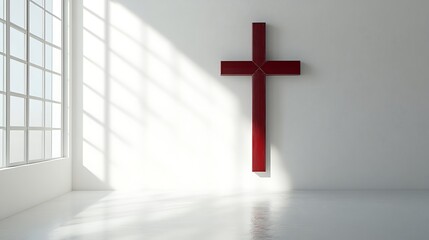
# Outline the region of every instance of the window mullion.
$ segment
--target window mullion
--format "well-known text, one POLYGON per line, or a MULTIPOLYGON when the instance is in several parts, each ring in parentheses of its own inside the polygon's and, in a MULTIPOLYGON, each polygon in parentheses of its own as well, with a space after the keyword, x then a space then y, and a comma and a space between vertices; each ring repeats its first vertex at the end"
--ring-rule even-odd
POLYGON ((43 31, 42 35, 43 39, 42 43, 42 52, 43 50, 42 58, 43 67, 42 82, 42 99, 43 97, 42 103, 42 107, 43 111, 42 116, 43 121, 42 122, 43 129, 42 134, 43 143, 42 152, 42 159, 46 161, 46 117, 45 110, 46 112, 45 106, 46 108, 45 83, 46 67, 45 63, 46 55, 45 47, 46 43, 46 10, 45 8, 46 4, 44 1, 43 12, 43 31))
POLYGON ((6 58, 6 80, 5 78, 6 86, 6 140, 6 144, 5 148, 6 156, 6 167, 10 166, 10 94, 9 96, 10 90, 10 1, 12 0, 6 0, 6 8, 5 6, 6 12, 6 58))
POLYGON ((65 138, 66 133, 65 130, 66 121, 65 116, 67 116, 66 112, 66 108, 64 104, 66 102, 64 98, 68 95, 65 92, 66 86, 65 81, 65 77, 66 75, 64 67, 66 62, 65 57, 65 53, 64 49, 65 43, 65 39, 64 34, 66 33, 65 28, 64 20, 66 15, 65 12, 65 2, 66 1, 62 0, 61 7, 61 40, 61 45, 60 43, 61 49, 61 76, 60 74, 61 80, 60 78, 61 84, 61 118, 61 136, 60 157, 65 157, 65 144, 67 141, 65 138))
POLYGON ((25 82, 26 94, 25 99, 26 103, 25 110, 25 163, 27 164, 29 161, 29 129, 28 131, 29 123, 29 105, 30 107, 28 95, 29 97, 29 58, 29 41, 30 43, 29 34, 29 11, 29 0, 27 0, 25 8, 26 26, 25 30, 26 34, 26 43, 25 47, 26 53, 26 67, 25 82))

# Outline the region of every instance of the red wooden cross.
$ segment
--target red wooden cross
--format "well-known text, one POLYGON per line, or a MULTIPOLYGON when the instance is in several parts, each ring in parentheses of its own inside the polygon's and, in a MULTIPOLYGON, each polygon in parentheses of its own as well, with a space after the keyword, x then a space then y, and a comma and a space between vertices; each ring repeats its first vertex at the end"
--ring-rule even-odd
POLYGON ((266 61, 265 23, 253 23, 252 61, 221 61, 221 75, 252 75, 252 172, 266 172, 266 85, 266 75, 300 75, 300 61, 266 61))

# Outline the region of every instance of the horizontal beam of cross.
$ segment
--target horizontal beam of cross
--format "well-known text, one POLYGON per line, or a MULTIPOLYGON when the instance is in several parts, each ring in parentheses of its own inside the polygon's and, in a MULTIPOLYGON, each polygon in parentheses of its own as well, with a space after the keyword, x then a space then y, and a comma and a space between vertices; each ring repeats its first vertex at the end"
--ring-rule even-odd
POLYGON ((266 75, 300 75, 300 61, 267 61, 259 67, 252 61, 221 61, 221 75, 227 76, 230 75, 241 75, 245 76, 252 75, 259 69, 266 75))

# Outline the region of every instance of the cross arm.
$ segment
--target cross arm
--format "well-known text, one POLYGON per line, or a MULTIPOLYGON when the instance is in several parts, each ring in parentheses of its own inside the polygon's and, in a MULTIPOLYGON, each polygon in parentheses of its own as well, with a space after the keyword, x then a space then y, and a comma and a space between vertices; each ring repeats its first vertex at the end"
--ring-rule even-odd
POLYGON ((221 61, 221 75, 252 75, 258 68, 252 61, 221 61))
POLYGON ((265 74, 270 75, 300 75, 300 61, 266 61, 262 67, 261 68, 264 72, 265 74))

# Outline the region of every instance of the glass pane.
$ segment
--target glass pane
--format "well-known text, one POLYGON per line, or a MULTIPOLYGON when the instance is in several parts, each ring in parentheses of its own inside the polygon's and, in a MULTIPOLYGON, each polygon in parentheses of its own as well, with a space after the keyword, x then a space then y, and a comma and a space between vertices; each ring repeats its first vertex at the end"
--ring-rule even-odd
POLYGON ((55 128, 61 128, 61 104, 56 103, 52 103, 52 127, 55 128))
POLYGON ((61 46, 61 35, 62 37, 61 28, 61 20, 58 19, 51 15, 52 14, 47 13, 45 16, 45 25, 46 33, 45 40, 58 46, 61 46))
POLYGON ((39 41, 34 38, 30 37, 30 62, 40 66, 43 66, 43 43, 39 41))
POLYGON ((5 166, 6 165, 5 150, 6 146, 5 135, 5 130, 1 129, 0 130, 0 168, 5 166))
POLYGON ((25 33, 22 32, 17 30, 14 28, 10 28, 10 52, 12 56, 25 60, 26 59, 25 56, 25 33))
POLYGON ((0 91, 5 91, 5 57, 0 55, 0 91))
POLYGON ((36 3, 43 7, 46 6, 44 4, 46 3, 42 0, 31 0, 31 1, 36 3))
POLYGON ((24 126, 25 122, 25 99, 23 98, 18 97, 10 96, 10 125, 13 126, 24 126))
POLYGON ((61 50, 57 49, 45 44, 45 65, 46 69, 59 73, 61 73, 61 63, 62 65, 61 56, 61 50))
POLYGON ((50 46, 45 44, 45 68, 52 71, 52 47, 50 46))
POLYGON ((43 95, 43 72, 41 69, 34 67, 30 66, 29 73, 29 94, 32 96, 41 97, 42 99, 43 95))
POLYGON ((52 131, 48 130, 49 131, 45 131, 45 159, 51 159, 52 157, 52 131))
POLYGON ((45 9, 52 13, 56 16, 60 18, 61 18, 61 0, 45 0, 45 9))
POLYGON ((61 55, 61 50, 57 49, 58 48, 53 48, 52 55, 52 63, 53 65, 52 70, 57 73, 61 73, 62 60, 61 55))
POLYGON ((25 28, 25 22, 26 4, 26 0, 10 0, 10 21, 15 24, 23 28, 25 28))
POLYGON ((25 134, 24 130, 11 130, 10 133, 9 156, 10 154, 10 163, 15 163, 24 162, 25 160, 25 134))
POLYGON ((25 64, 15 60, 11 59, 10 62, 10 91, 23 94, 26 94, 25 85, 25 72, 26 66, 25 64))
POLYGON ((45 102, 45 127, 47 128, 51 128, 52 126, 52 103, 48 102, 45 102))
POLYGON ((6 101, 5 96, 4 94, 0 94, 0 127, 5 127, 6 123, 5 119, 6 115, 6 101))
POLYGON ((5 0, 0 0, 0 17, 1 19, 5 19, 5 15, 4 11, 5 7, 5 0))
POLYGON ((30 23, 29 29, 31 33, 43 39, 44 17, 44 13, 43 9, 34 4, 30 2, 30 18, 29 25, 30 23))
POLYGON ((44 147, 43 145, 44 141, 43 136, 44 132, 41 130, 29 130, 28 142, 29 154, 29 160, 39 160, 43 159, 44 147))
POLYGON ((29 126, 32 127, 42 127, 43 125, 43 102, 39 100, 35 100, 31 99, 29 101, 29 126))
POLYGON ((48 72, 45 72, 45 98, 48 99, 52 100, 52 74, 48 72))
POLYGON ((53 22, 52 35, 53 38, 52 41, 53 44, 58 46, 61 47, 62 31, 61 32, 62 26, 61 20, 55 18, 53 22))
POLYGON ((5 43, 4 39, 6 34, 5 33, 5 27, 4 23, 0 23, 0 52, 5 52, 5 43))
POLYGON ((41 6, 44 7, 44 0, 31 0, 35 3, 36 3, 41 6))
POLYGON ((62 87, 61 76, 56 74, 53 74, 52 83, 52 98, 54 101, 58 101, 61 102, 62 100, 62 87))
POLYGON ((61 141, 61 130, 53 130, 52 133, 52 158, 57 158, 61 157, 61 141))
POLYGON ((45 16, 45 31, 46 29, 45 39, 46 41, 52 43, 53 41, 53 15, 46 13, 45 16))

